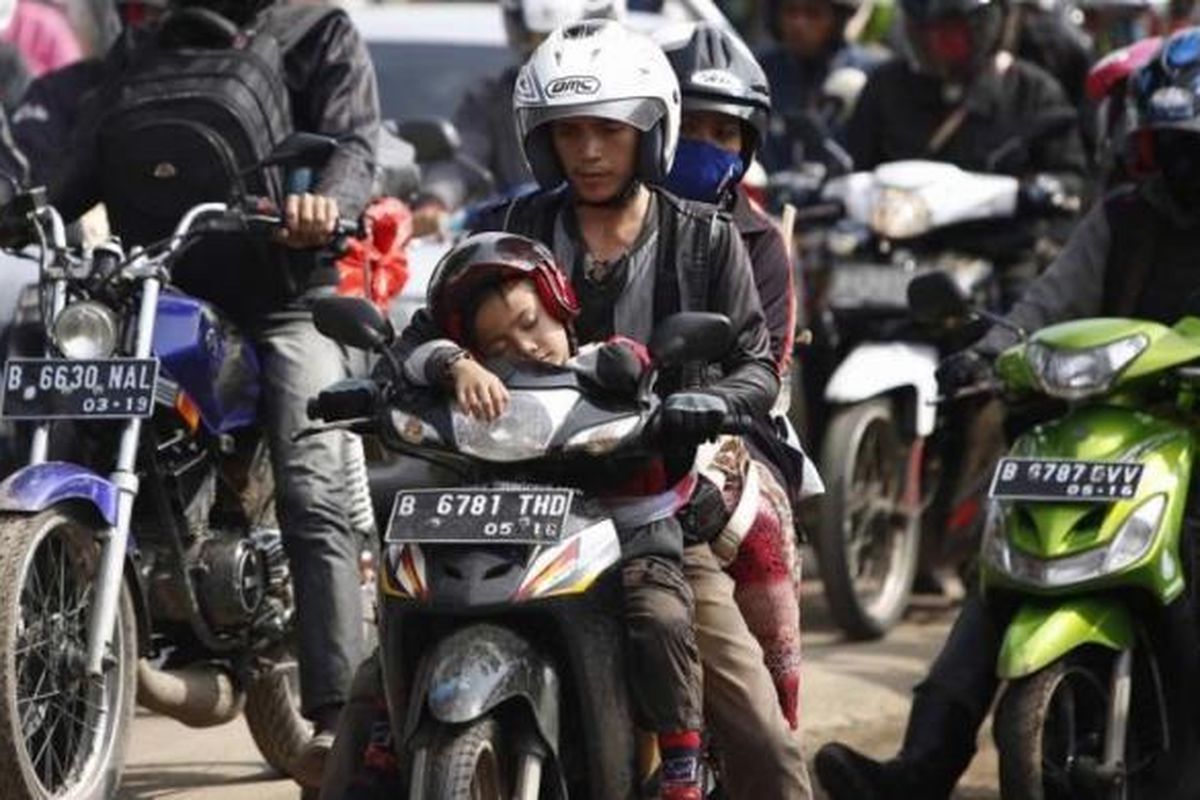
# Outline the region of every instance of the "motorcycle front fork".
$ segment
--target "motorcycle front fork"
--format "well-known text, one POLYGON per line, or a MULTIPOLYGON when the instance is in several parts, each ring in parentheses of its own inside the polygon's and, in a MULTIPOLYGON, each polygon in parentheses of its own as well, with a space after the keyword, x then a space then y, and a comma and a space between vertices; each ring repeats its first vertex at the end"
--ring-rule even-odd
MULTIPOLYGON (((142 422, 142 418, 133 418, 126 421, 120 437, 115 468, 109 478, 119 491, 116 524, 101 531, 98 536, 101 547, 100 563, 94 583, 94 596, 88 619, 87 674, 94 679, 102 678, 105 670, 105 656, 109 651, 114 631, 123 579, 123 570, 129 539, 132 511, 139 484, 136 465, 142 422)), ((133 358, 143 359, 151 357, 155 321, 161 282, 156 276, 143 280, 133 358)))

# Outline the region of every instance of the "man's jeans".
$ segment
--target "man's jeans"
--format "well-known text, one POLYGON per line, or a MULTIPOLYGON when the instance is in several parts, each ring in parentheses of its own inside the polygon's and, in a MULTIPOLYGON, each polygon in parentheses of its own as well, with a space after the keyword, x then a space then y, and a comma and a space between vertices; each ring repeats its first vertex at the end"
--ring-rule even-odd
POLYGON ((360 543, 351 526, 348 512, 354 495, 348 472, 355 448, 361 449, 359 438, 343 432, 325 433, 294 442, 292 435, 312 425, 306 414, 307 402, 330 384, 350 376, 349 362, 344 348, 317 332, 310 315, 299 313, 276 314, 252 331, 263 368, 262 401, 276 483, 277 511, 294 586, 302 713, 309 718, 324 707, 344 704, 355 671, 361 659, 362 610, 358 564, 360 543))

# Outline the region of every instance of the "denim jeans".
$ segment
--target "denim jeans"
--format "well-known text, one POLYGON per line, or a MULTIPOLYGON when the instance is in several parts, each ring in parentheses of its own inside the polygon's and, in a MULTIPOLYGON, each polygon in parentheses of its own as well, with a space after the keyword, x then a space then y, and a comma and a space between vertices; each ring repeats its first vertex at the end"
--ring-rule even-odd
POLYGON ((362 449, 358 437, 342 432, 328 432, 295 442, 292 435, 312 425, 307 416, 306 403, 327 385, 350 376, 350 363, 344 347, 318 333, 309 314, 290 312, 269 317, 251 330, 263 368, 262 408, 265 416, 276 486, 276 505, 294 588, 302 714, 309 717, 324 707, 346 703, 350 684, 362 657, 362 608, 358 562, 361 544, 348 515, 355 495, 350 473, 361 475, 355 467, 355 452, 362 449))

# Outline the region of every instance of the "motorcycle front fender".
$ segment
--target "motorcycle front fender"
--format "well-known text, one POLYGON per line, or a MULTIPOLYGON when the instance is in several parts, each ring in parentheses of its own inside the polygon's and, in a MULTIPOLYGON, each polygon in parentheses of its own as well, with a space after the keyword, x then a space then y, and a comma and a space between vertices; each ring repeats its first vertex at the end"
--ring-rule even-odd
POLYGON ((998 662, 998 676, 1003 680, 1012 680, 1028 676, 1054 662, 1083 645, 1092 644, 1119 651, 1132 647, 1136 637, 1134 621, 1128 608, 1111 598, 1093 596, 1071 598, 1056 604, 1032 603, 1022 606, 1014 617, 1005 634, 998 662))
POLYGON ((47 462, 21 468, 0 483, 0 511, 23 513, 38 513, 64 501, 80 501, 94 509, 109 526, 117 524, 119 491, 115 484, 84 467, 66 462, 47 462))
POLYGON ((868 342, 855 347, 837 367, 826 386, 824 399, 833 404, 846 404, 857 403, 901 389, 910 389, 915 392, 915 419, 911 420, 913 432, 920 437, 927 437, 934 431, 937 413, 936 400, 938 393, 936 370, 938 363, 937 350, 930 345, 902 342, 868 342))
POLYGON ((442 723, 460 725, 477 720, 503 704, 516 699, 526 706, 544 743, 557 755, 560 729, 560 686, 556 669, 530 642, 509 629, 495 625, 479 624, 461 629, 437 643, 423 659, 418 669, 405 730, 406 739, 410 740, 417 731, 425 714, 442 723))

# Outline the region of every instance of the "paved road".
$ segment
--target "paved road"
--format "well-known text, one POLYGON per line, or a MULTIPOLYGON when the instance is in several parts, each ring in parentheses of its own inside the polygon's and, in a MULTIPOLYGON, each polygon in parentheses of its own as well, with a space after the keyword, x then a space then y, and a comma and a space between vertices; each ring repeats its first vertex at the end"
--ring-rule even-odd
MULTIPOLYGON (((847 644, 830 628, 818 597, 814 594, 805 599, 806 661, 802 703, 810 750, 833 738, 843 739, 881 756, 894 752, 904 726, 911 687, 921 678, 926 664, 938 649, 954 612, 936 603, 924 603, 884 643, 847 644)), ((142 713, 136 721, 122 800, 297 800, 299 792, 293 783, 272 777, 259 758, 242 722, 206 731, 191 731, 171 721, 142 713)), ((956 797, 960 800, 996 800, 996 763, 988 732, 981 739, 981 752, 956 797)))

